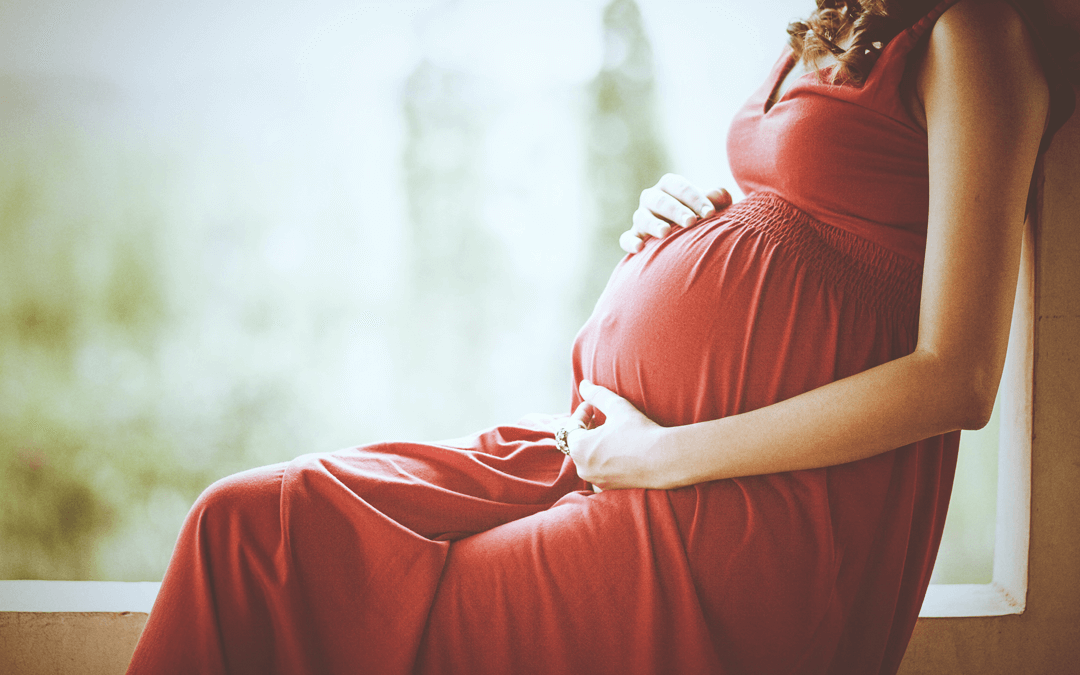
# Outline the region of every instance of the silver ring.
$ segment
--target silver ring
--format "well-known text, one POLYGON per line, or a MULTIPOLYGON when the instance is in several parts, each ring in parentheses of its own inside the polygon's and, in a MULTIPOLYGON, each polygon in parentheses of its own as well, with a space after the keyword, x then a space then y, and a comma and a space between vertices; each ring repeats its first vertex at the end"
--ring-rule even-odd
POLYGON ((568 447, 567 436, 571 429, 564 427, 557 430, 554 435, 556 446, 561 452, 570 457, 569 445, 568 447))

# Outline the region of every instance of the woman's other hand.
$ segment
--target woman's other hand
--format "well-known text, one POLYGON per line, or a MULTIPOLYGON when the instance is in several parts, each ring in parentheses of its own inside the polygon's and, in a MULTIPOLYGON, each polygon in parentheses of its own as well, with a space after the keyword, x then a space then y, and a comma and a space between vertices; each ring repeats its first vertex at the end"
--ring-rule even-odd
POLYGON ((600 489, 645 488, 669 488, 657 474, 658 446, 666 429, 656 424, 635 408, 630 402, 604 387, 583 380, 578 388, 584 400, 575 411, 568 425, 573 430, 568 433, 566 440, 579 477, 600 489), (597 411, 602 414, 604 421, 597 426, 597 411))
POLYGON ((632 228, 620 235, 620 246, 630 254, 640 251, 648 237, 665 238, 674 226, 688 227, 732 205, 732 197, 725 189, 719 188, 706 194, 681 176, 669 173, 664 175, 655 186, 642 190, 638 208, 633 215, 632 228))

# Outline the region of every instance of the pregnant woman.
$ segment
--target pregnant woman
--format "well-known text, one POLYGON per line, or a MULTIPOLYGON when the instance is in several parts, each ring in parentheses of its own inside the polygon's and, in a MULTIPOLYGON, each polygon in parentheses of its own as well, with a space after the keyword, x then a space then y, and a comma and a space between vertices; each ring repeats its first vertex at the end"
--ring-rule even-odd
POLYGON ((817 12, 790 27, 791 42, 767 80, 738 113, 729 132, 728 157, 745 198, 734 205, 722 190, 705 195, 673 175, 646 191, 623 244, 628 251, 573 345, 573 414, 501 427, 439 444, 385 443, 298 459, 221 479, 203 494, 189 513, 129 673, 894 673, 899 666, 928 584, 948 505, 960 429, 981 427, 989 416, 1003 367, 1027 200, 1036 157, 1073 109, 1073 92, 1056 57, 1023 6, 999 0, 819 0, 817 12))

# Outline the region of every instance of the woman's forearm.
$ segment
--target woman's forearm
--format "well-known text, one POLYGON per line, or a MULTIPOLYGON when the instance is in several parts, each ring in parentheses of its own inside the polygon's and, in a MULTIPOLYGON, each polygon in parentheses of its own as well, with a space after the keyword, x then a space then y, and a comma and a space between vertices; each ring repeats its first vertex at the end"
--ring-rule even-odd
POLYGON ((984 425, 989 413, 967 378, 932 354, 918 352, 758 410, 706 422, 663 429, 651 454, 653 476, 665 487, 676 487, 717 479, 817 468, 855 461, 932 436, 964 428, 977 428, 984 425))

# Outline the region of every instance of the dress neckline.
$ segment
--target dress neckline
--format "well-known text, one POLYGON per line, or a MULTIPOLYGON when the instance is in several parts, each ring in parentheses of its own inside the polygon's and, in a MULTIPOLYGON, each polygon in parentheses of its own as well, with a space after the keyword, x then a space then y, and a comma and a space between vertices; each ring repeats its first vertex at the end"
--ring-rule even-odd
MULTIPOLYGON (((879 56, 863 84, 855 88, 867 91, 867 85, 874 81, 874 86, 881 86, 876 81, 885 67, 882 62, 887 63, 891 60, 903 63, 908 51, 922 36, 925 31, 941 14, 959 0, 939 0, 932 9, 913 24, 892 37, 882 48, 879 56)), ((762 109, 762 115, 768 115, 776 105, 786 100, 793 91, 803 86, 805 78, 836 66, 832 64, 818 71, 811 71, 801 74, 783 93, 779 92, 781 86, 788 75, 797 63, 790 45, 786 45, 783 63, 776 73, 770 87, 762 109)), ((844 84, 836 83, 840 86, 851 86, 844 84)))
POLYGON ((767 115, 776 105, 785 100, 792 91, 800 86, 800 81, 807 77, 812 75, 816 76, 819 71, 808 71, 796 77, 789 87, 781 93, 780 88, 797 64, 793 51, 788 47, 784 57, 784 62, 773 79, 763 106, 762 114, 767 115))

